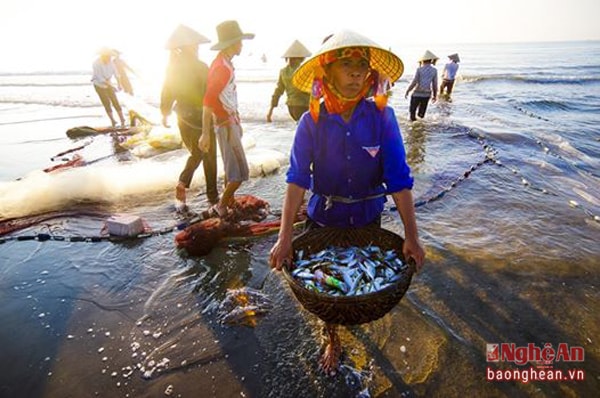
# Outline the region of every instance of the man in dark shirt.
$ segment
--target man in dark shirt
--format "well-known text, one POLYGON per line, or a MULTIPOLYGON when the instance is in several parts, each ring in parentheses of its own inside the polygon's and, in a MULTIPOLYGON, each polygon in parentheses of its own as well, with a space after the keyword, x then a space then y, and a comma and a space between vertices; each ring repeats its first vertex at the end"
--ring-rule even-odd
POLYGON ((178 125, 183 143, 190 153, 183 171, 181 172, 176 189, 176 198, 181 206, 186 204, 186 189, 189 188, 195 171, 202 161, 206 184, 206 192, 209 202, 216 204, 219 200, 217 185, 216 143, 214 130, 210 124, 203 126, 203 100, 207 84, 208 66, 198 59, 198 45, 204 43, 209 43, 208 39, 187 26, 181 25, 173 33, 167 43, 167 48, 171 50, 171 56, 161 95, 161 112, 163 116, 163 125, 169 128, 167 120, 174 106, 178 119, 178 125), (198 146, 201 137, 206 134, 210 137, 211 147, 205 154, 198 146))

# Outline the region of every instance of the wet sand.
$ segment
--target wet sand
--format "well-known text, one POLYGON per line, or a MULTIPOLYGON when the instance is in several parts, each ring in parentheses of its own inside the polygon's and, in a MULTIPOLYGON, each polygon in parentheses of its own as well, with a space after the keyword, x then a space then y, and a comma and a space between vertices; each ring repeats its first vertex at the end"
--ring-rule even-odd
MULTIPOLYGON (((565 277, 558 264, 537 264, 541 267, 559 270, 531 280, 527 272, 504 269, 489 273, 490 261, 465 257, 466 253, 430 248, 427 270, 416 276, 406 296, 388 315, 369 324, 338 329, 344 349, 341 371, 334 377, 324 375, 318 367, 322 338, 322 322, 299 305, 281 275, 267 268, 265 254, 274 240, 272 236, 248 243, 220 247, 203 260, 188 259, 188 266, 154 278, 164 270, 147 268, 137 284, 128 285, 129 292, 116 294, 97 283, 77 297, 63 296, 59 290, 36 299, 56 302, 55 319, 47 321, 53 332, 41 349, 49 357, 27 375, 15 375, 8 385, 4 378, 2 396, 85 397, 160 397, 171 386, 174 397, 212 396, 217 397, 353 397, 366 388, 372 396, 393 397, 427 396, 445 397, 462 395, 500 397, 531 396, 590 396, 598 387, 599 364, 596 340, 600 319, 593 307, 598 297, 596 290, 597 276, 585 273, 565 277), (485 381, 485 344, 489 342, 514 342, 518 344, 585 341, 586 363, 573 365, 586 371, 587 379, 582 382, 529 383, 485 381), (214 310, 225 289, 241 286, 242 282, 267 294, 275 304, 268 314, 258 319, 255 327, 220 325, 214 310), (208 264, 219 264, 220 270, 212 269, 208 264)), ((570 364, 557 364, 557 368, 575 367, 570 364)), ((8 359, 18 360, 17 352, 8 359)))

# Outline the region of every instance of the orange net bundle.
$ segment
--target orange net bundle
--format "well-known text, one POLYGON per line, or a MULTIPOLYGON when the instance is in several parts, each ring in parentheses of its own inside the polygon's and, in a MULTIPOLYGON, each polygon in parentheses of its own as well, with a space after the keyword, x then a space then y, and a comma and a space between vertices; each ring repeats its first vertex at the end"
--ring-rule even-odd
POLYGON ((218 218, 211 218, 194 224, 179 232, 175 237, 175 243, 178 248, 184 248, 190 255, 199 256, 206 255, 215 247, 225 234, 226 222, 218 218))
MULTIPOLYGON (((176 247, 186 250, 188 254, 195 256, 202 256, 208 254, 223 238, 244 237, 254 237, 274 232, 279 229, 281 222, 280 217, 269 221, 265 221, 270 212, 268 202, 252 195, 242 195, 235 197, 235 203, 230 214, 226 217, 222 218, 215 217, 209 218, 189 226, 175 236, 176 247)), ((303 221, 305 217, 305 210, 303 207, 294 221, 303 221)))

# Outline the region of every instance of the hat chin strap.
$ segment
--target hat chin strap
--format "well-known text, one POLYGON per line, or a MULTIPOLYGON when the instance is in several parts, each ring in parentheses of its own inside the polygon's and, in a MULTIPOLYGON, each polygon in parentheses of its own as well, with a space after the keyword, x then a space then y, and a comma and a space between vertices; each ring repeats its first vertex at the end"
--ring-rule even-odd
POLYGON ((365 81, 361 90, 356 96, 349 98, 343 96, 335 86, 326 80, 325 80, 323 97, 326 108, 329 113, 341 114, 349 110, 354 108, 359 101, 364 98, 369 90, 370 85, 365 81))

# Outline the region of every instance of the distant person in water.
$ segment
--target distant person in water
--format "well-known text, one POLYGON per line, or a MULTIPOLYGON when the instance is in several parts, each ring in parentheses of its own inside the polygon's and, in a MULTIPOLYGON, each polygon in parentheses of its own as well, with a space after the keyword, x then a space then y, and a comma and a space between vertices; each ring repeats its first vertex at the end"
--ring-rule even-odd
POLYGON ((91 80, 96 91, 107 114, 111 121, 112 126, 116 127, 117 123, 113 115, 112 107, 116 110, 120 120, 121 126, 125 126, 125 120, 121 106, 116 96, 117 87, 116 89, 112 82, 112 78, 116 76, 116 69, 114 63, 112 62, 113 50, 105 47, 98 51, 99 56, 93 64, 93 74, 91 80))
POLYGON ((179 207, 183 208, 186 203, 186 191, 190 186, 196 169, 203 163, 207 197, 209 202, 213 204, 218 202, 216 146, 215 134, 211 123, 203 124, 203 102, 206 89, 209 69, 207 64, 198 58, 198 49, 200 44, 210 42, 207 38, 194 30, 184 25, 179 25, 174 31, 167 42, 166 47, 171 52, 165 80, 162 88, 160 108, 163 117, 162 124, 168 128, 168 118, 174 108, 177 115, 178 125, 182 141, 190 154, 183 170, 180 174, 178 183, 176 187, 176 197, 179 207), (199 146, 200 138, 208 135, 211 145, 210 150, 206 153, 201 150, 199 146))
POLYGON ((453 53, 455 54, 448 55, 449 61, 444 67, 442 75, 442 82, 440 85, 439 93, 440 97, 444 95, 450 100, 456 76, 459 66, 460 59, 458 53, 453 53))
POLYGON ((287 61, 287 65, 280 70, 277 86, 272 96, 271 103, 267 116, 267 121, 272 123, 272 115, 274 108, 278 106, 280 97, 285 93, 287 98, 286 102, 288 109, 290 115, 294 121, 298 121, 301 115, 308 110, 310 95, 296 88, 292 83, 292 75, 305 58, 311 55, 310 51, 299 41, 295 40, 282 56, 287 61))
POLYGON ((406 91, 405 98, 407 98, 410 92, 414 89, 410 101, 409 112, 411 121, 415 121, 417 115, 421 118, 425 117, 426 111, 430 98, 432 103, 436 103, 438 84, 437 69, 433 66, 439 58, 427 50, 419 60, 420 66, 417 70, 413 79, 406 91))
POLYGON ((118 83, 124 92, 130 95, 133 95, 133 89, 129 78, 127 72, 136 73, 121 57, 121 52, 113 48, 114 55, 113 62, 115 66, 116 72, 116 78, 118 83))

